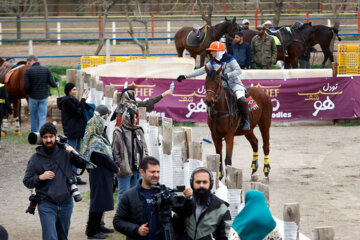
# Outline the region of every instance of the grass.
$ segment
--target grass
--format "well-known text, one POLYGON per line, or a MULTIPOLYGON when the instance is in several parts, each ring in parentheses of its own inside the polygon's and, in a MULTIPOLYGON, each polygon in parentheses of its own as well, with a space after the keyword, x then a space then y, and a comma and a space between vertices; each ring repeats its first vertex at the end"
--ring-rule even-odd
POLYGON ((50 91, 52 95, 56 95, 60 94, 61 96, 64 95, 64 86, 66 85, 66 81, 65 80, 61 80, 61 75, 66 75, 66 70, 69 69, 73 69, 73 67, 68 67, 51 65, 49 66, 47 66, 50 70, 55 80, 55 81, 60 82, 59 93, 57 88, 50 88, 50 91))
POLYGON ((22 129, 21 131, 21 135, 20 136, 14 135, 14 131, 16 130, 8 130, 6 136, 1 138, 2 141, 11 143, 15 145, 22 144, 28 144, 28 136, 31 131, 29 130, 22 129))

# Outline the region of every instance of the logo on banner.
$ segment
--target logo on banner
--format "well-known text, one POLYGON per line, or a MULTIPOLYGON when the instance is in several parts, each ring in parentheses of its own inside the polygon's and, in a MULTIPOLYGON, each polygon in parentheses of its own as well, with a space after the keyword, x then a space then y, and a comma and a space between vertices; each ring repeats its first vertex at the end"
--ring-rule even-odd
POLYGON ((204 103, 203 99, 200 99, 200 102, 196 104, 196 103, 193 102, 188 104, 187 107, 188 111, 190 111, 186 114, 186 118, 190 118, 193 113, 195 113, 206 112, 207 108, 206 104, 204 103))
POLYGON ((335 108, 335 104, 330 100, 329 96, 326 97, 328 98, 324 101, 323 102, 319 101, 315 101, 314 104, 315 111, 312 115, 316 117, 318 115, 319 111, 331 110, 335 108))
POLYGON ((282 112, 282 111, 275 113, 275 112, 279 110, 280 106, 280 101, 278 99, 274 98, 272 98, 271 101, 273 104, 273 109, 272 118, 290 118, 292 117, 292 113, 290 112, 282 112), (275 106, 274 104, 275 102, 275 106))

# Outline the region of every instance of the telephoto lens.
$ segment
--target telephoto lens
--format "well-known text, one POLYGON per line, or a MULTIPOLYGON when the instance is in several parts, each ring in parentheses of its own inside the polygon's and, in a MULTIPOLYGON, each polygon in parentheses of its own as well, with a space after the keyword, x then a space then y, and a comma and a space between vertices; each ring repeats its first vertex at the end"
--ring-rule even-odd
POLYGON ((70 185, 70 192, 73 197, 76 203, 77 202, 78 202, 82 200, 82 197, 80 193, 76 184, 74 183, 76 182, 74 178, 70 178, 72 179, 69 179, 70 185))

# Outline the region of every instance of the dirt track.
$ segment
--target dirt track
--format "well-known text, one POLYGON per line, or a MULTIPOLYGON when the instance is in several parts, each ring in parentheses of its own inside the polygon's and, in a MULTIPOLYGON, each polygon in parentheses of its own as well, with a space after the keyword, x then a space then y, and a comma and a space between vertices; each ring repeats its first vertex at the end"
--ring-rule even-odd
MULTIPOLYGON (((347 240, 357 239, 360 222, 360 191, 358 187, 360 183, 360 164, 358 160, 360 139, 360 126, 351 127, 331 126, 294 126, 290 127, 271 127, 271 142, 270 163, 272 167, 270 177, 270 202, 272 214, 282 220, 282 210, 284 203, 293 202, 299 202, 301 215, 300 231, 312 239, 313 235, 312 228, 326 225, 335 226, 336 239, 347 240)), ((41 231, 38 214, 34 216, 24 213, 28 203, 29 191, 22 185, 22 180, 27 161, 34 148, 25 143, 14 143, 3 141, 5 149, 1 150, 0 165, 0 223, 6 227, 10 234, 10 239, 40 239, 41 231)), ((243 169, 244 181, 248 181, 250 177, 250 167, 252 151, 246 139, 242 137, 236 137, 233 162, 236 167, 243 169)), ((85 202, 75 203, 70 234, 70 239, 86 239, 84 234, 88 208, 85 202)), ((193 140, 199 140, 207 135, 207 127, 193 127, 193 140)), ((205 153, 215 153, 214 148, 211 144, 203 143, 203 159, 205 159, 205 153)), ((106 223, 111 226, 111 222, 114 212, 107 214, 106 223)), ((260 174, 262 170, 262 161, 263 155, 259 147, 260 174)), ((80 186, 81 192, 88 191, 88 185, 80 186)), ((256 135, 260 136, 257 128, 256 135)))

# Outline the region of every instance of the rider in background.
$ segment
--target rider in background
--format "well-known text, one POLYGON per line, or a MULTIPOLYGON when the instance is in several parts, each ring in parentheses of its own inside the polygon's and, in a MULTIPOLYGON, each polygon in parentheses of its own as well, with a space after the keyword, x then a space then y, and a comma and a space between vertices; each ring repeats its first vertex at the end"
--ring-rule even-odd
MULTIPOLYGON (((206 65, 209 70, 218 70, 223 65, 222 71, 223 87, 229 87, 236 95, 238 108, 242 117, 242 130, 249 130, 250 128, 248 110, 248 105, 247 101, 245 97, 245 88, 242 83, 239 77, 241 73, 241 69, 235 58, 233 57, 225 51, 225 45, 219 41, 215 41, 205 50, 210 51, 213 58, 206 65)), ((205 74, 205 66, 201 67, 203 68, 198 69, 187 75, 180 75, 176 80, 180 82, 187 78, 191 78, 205 74)))

